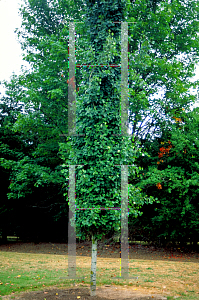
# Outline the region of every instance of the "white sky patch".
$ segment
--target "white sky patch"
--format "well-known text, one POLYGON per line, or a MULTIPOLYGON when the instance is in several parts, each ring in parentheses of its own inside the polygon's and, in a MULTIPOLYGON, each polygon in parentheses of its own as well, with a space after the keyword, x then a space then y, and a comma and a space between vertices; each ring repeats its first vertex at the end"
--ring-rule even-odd
MULTIPOLYGON (((5 80, 9 80, 13 73, 13 72, 17 75, 21 74, 21 65, 25 65, 28 66, 28 64, 22 60, 22 52, 21 47, 17 39, 17 34, 13 32, 17 28, 21 27, 21 23, 22 21, 20 16, 18 13, 20 6, 24 1, 18 0, 0 0, 0 39, 1 43, 0 52, 0 81, 5 80)), ((5 91, 1 85, 0 90, 1 96, 5 91)))

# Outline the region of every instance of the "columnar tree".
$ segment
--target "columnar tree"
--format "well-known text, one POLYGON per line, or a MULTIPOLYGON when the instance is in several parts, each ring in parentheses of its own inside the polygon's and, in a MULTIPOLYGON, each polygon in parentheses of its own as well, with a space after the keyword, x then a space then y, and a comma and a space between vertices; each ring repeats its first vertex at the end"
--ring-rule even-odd
MULTIPOLYGON (((76 173, 76 202, 77 208, 84 208, 87 210, 80 210, 76 212, 76 225, 77 235, 84 239, 88 234, 92 239, 91 289, 91 296, 95 295, 96 291, 96 277, 97 241, 106 233, 114 228, 119 229, 120 227, 119 210, 102 210, 99 208, 120 207, 120 195, 116 189, 116 185, 120 186, 120 176, 117 168, 113 165, 120 164, 121 138, 112 135, 119 134, 119 110, 120 100, 119 93, 117 89, 120 76, 120 68, 100 67, 96 67, 84 72, 84 81, 88 80, 84 87, 85 93, 78 98, 77 103, 77 134, 85 134, 85 137, 71 137, 71 147, 75 151, 69 155, 69 164, 84 165, 83 167, 78 167, 76 173)), ((100 62, 100 58, 107 36, 113 33, 118 45, 121 24, 114 24, 115 19, 119 22, 123 20, 124 5, 121 1, 108 1, 104 3, 85 1, 87 8, 87 16, 86 25, 89 29, 88 32, 90 39, 87 44, 88 48, 94 49, 93 61, 89 63, 97 64, 100 62)), ((110 56, 103 61, 105 65, 112 63, 116 64, 120 63, 119 57, 111 57, 105 50, 102 55, 110 56)))
MULTIPOLYGON (((97 251, 97 241, 108 232, 120 231, 120 211, 116 209, 107 210, 107 208, 115 208, 121 206, 121 165, 133 165, 134 172, 136 169, 135 160, 139 150, 135 148, 133 141, 129 137, 120 135, 120 128, 121 68, 119 67, 121 60, 121 49, 120 44, 121 26, 121 22, 125 21, 126 1, 122 0, 108 1, 92 1, 86 0, 85 3, 87 8, 85 24, 88 38, 83 40, 83 45, 86 50, 85 55, 86 61, 77 63, 91 65, 97 65, 86 69, 81 68, 83 85, 80 84, 80 88, 77 100, 77 108, 76 112, 77 120, 77 134, 82 136, 72 136, 68 138, 68 144, 60 144, 60 150, 67 165, 84 165, 77 167, 76 173, 76 224, 77 235, 83 239, 90 235, 92 241, 91 285, 91 295, 95 295, 96 291, 96 273, 97 251), (107 65, 116 65, 118 67, 111 67, 107 65), (69 151, 67 156, 66 154, 67 148, 69 151)), ((134 214, 135 210, 132 204, 130 212, 134 214)), ((145 199, 145 201, 151 201, 151 199, 145 199)), ((81 43, 81 37, 78 43, 81 43)))

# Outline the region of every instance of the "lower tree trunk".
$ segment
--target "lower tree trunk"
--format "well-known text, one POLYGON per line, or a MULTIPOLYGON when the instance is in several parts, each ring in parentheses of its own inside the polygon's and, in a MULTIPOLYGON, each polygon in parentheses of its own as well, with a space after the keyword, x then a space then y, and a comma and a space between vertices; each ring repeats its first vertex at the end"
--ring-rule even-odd
POLYGON ((92 296, 96 296, 96 274, 97 258, 97 238, 96 240, 92 234, 92 249, 91 266, 91 289, 90 289, 91 291, 90 295, 92 296))

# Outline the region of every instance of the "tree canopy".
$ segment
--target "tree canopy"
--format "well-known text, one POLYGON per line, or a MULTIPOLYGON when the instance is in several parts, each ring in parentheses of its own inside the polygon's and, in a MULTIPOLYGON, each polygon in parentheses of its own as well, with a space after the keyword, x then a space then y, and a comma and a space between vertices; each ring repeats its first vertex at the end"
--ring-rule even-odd
MULTIPOLYGON (((190 0, 155 1, 147 0, 125 1, 123 10, 115 0, 111 4, 104 1, 26 0, 21 8, 22 26, 17 31, 24 54, 24 59, 31 64, 31 70, 24 70, 23 75, 14 77, 6 83, 7 93, 1 100, 2 117, 4 121, 1 125, 1 166, 2 174, 7 174, 4 202, 1 206, 3 211, 7 199, 27 199, 34 193, 45 193, 43 205, 51 205, 54 201, 48 191, 55 191, 51 195, 60 195, 57 201, 61 206, 56 218, 60 216, 62 211, 66 213, 68 206, 64 204, 68 188, 68 169, 61 164, 72 159, 78 163, 93 164, 96 173, 100 168, 104 176, 104 192, 110 205, 113 198, 119 202, 120 197, 119 188, 114 191, 115 184, 120 182, 119 168, 112 165, 122 163, 135 164, 136 168, 129 168, 129 201, 134 216, 139 214, 140 206, 150 200, 148 196, 156 197, 163 202, 170 199, 171 212, 177 196, 181 212, 188 205, 182 201, 182 197, 173 179, 166 185, 162 183, 162 178, 175 178, 179 172, 179 185, 190 180, 195 183, 181 193, 190 201, 190 190, 194 190, 193 199, 197 198, 197 156, 191 132, 191 123, 197 123, 197 110, 191 115, 188 107, 196 101, 196 96, 192 95, 191 88, 197 88, 198 82, 193 80, 194 68, 198 60, 198 2, 190 0), (88 138, 86 146, 82 137, 67 138, 68 130, 68 89, 69 69, 68 63, 69 21, 76 21, 76 54, 77 62, 91 64, 98 59, 99 63, 111 62, 117 64, 120 60, 120 51, 119 36, 122 25, 109 23, 121 17, 122 12, 122 20, 128 21, 129 65, 129 122, 131 123, 133 136, 131 141, 111 134, 119 134, 120 68, 76 68, 75 80, 79 90, 77 94, 77 133, 85 133, 88 138), (174 153, 174 149, 188 147, 193 163, 189 163, 182 149, 177 159, 174 153), (140 175, 147 172, 147 178, 135 177, 141 167, 145 169, 140 171, 140 175), (96 155, 100 158, 100 166, 94 163, 96 155), (190 133, 186 134, 180 128, 183 123, 186 130, 190 133), (75 148, 81 150, 75 152, 75 158, 70 151, 75 148), (109 173, 106 172, 108 166, 105 161, 110 160, 109 173), (167 185, 168 194, 164 194, 164 189, 167 185), (141 150, 151 156, 141 155, 141 150), (99 50, 104 54, 97 58, 99 50), (90 9, 93 15, 88 17, 90 9), (170 194, 177 195, 171 199, 170 194), (117 162, 110 161, 113 157, 117 162)), ((80 201, 89 192, 94 192, 90 203, 101 189, 95 182, 98 173, 90 174, 86 168, 79 167, 77 175, 78 186, 77 191, 80 201)), ((156 215, 164 224, 163 210, 164 206, 160 202, 156 215)), ((160 225, 159 233, 164 231, 164 226, 160 225)), ((183 227, 184 218, 178 225, 183 227)), ((169 228, 167 235, 173 236, 169 228)), ((151 209, 156 209, 155 205, 150 205, 151 209)), ((29 199, 33 206, 34 201, 29 199)))

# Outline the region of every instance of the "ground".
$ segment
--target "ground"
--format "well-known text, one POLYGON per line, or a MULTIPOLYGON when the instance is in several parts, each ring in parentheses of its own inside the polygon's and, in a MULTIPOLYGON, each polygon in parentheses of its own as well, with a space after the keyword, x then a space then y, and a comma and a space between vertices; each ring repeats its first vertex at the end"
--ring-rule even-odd
MULTIPOLYGON (((144 299, 157 299, 162 300, 167 298, 160 295, 151 293, 150 290, 145 290, 141 287, 135 291, 135 288, 128 286, 119 286, 113 285, 97 287, 97 295, 91 298, 90 294, 89 285, 77 284, 70 288, 54 288, 56 287, 47 288, 41 291, 24 292, 19 295, 12 296, 3 296, 2 299, 6 300, 10 299, 43 300, 66 299, 71 300, 86 300, 91 299, 96 300, 119 299, 117 300, 132 299, 144 299)), ((167 249, 155 248, 151 246, 130 245, 129 250, 129 258, 133 258, 143 260, 166 260, 164 259, 176 260, 176 256, 180 259, 187 260, 190 262, 198 262, 199 254, 193 252, 182 253, 182 249, 172 249, 174 248, 167 249)), ((66 255, 67 244, 53 243, 22 243, 19 242, 15 243, 11 243, 3 245, 0 245, 0 251, 8 251, 22 253, 36 253, 66 255)), ((120 250, 120 243, 115 243, 114 245, 110 245, 99 243, 98 246, 98 257, 104 258, 104 264, 106 264, 106 259, 111 258, 117 258, 120 250)), ((83 242, 81 243, 77 243, 77 248, 76 256, 91 257, 91 242, 83 242)))

